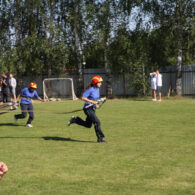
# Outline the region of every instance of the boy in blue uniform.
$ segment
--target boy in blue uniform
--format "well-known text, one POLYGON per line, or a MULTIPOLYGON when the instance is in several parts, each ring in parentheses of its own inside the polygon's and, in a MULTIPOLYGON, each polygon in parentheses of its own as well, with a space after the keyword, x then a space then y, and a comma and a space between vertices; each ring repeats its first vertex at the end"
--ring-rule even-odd
POLYGON ((29 117, 26 126, 29 127, 34 127, 31 124, 32 120, 34 119, 34 115, 32 102, 32 98, 34 97, 40 101, 44 102, 44 100, 39 97, 36 90, 37 86, 37 84, 33 82, 30 84, 28 88, 24 88, 21 92, 17 98, 17 101, 21 96, 21 101, 20 103, 22 114, 14 115, 14 119, 16 123, 18 119, 21 119, 26 118, 27 114, 27 112, 29 113, 29 117))
POLYGON ((104 135, 101 129, 101 126, 100 121, 97 117, 95 112, 96 108, 97 101, 100 97, 100 95, 99 88, 101 87, 103 79, 99 76, 97 75, 92 78, 92 83, 88 86, 86 91, 83 93, 82 100, 86 102, 85 103, 83 109, 86 116, 87 116, 85 121, 80 118, 81 117, 74 117, 73 115, 68 124, 69 127, 72 123, 74 123, 89 128, 91 128, 92 124, 94 124, 96 134, 97 138, 97 142, 106 142, 103 140, 104 136, 104 135), (92 104, 94 106, 89 106, 92 104))

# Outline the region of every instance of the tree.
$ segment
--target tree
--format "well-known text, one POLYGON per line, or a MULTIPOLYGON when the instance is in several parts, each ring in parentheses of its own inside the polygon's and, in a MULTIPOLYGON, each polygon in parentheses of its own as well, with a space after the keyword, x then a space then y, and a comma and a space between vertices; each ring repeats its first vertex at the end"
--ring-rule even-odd
POLYGON ((82 44, 81 40, 80 35, 82 28, 80 24, 82 16, 80 13, 81 0, 76 0, 74 1, 73 10, 73 30, 75 38, 75 44, 76 54, 78 66, 78 72, 79 76, 78 81, 78 96, 81 96, 83 92, 84 85, 83 81, 82 68, 82 59, 83 53, 82 48, 82 44))

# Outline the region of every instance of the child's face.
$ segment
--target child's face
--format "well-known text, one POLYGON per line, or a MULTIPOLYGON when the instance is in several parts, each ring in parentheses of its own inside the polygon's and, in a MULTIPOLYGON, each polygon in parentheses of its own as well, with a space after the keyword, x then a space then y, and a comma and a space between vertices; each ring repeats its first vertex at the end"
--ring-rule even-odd
POLYGON ((100 88, 102 84, 102 82, 98 82, 100 83, 97 83, 97 87, 100 88))

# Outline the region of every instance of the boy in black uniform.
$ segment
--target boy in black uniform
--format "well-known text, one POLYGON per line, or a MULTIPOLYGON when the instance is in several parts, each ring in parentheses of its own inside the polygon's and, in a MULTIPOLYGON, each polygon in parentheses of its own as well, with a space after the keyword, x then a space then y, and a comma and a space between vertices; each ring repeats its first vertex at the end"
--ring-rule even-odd
POLYGON ((9 79, 5 72, 3 72, 2 75, 2 77, 0 81, 2 82, 2 92, 1 90, 2 95, 2 99, 4 103, 6 102, 10 102, 10 94, 9 83, 9 79))

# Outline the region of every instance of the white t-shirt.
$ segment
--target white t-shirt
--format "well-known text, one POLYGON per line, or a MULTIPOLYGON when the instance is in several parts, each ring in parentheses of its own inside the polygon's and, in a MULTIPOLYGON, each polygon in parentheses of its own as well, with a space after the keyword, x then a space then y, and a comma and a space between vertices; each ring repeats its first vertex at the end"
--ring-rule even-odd
POLYGON ((156 77, 156 83, 158 87, 162 87, 162 75, 161 74, 157 74, 156 77))
POLYGON ((152 90, 156 90, 157 89, 157 85, 155 84, 157 84, 156 80, 156 76, 153 76, 151 72, 150 74, 151 78, 151 86, 152 90))
POLYGON ((17 85, 16 80, 15 78, 11 78, 10 80, 9 78, 9 83, 11 87, 16 88, 16 83, 17 85))

